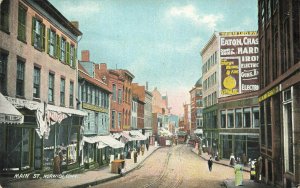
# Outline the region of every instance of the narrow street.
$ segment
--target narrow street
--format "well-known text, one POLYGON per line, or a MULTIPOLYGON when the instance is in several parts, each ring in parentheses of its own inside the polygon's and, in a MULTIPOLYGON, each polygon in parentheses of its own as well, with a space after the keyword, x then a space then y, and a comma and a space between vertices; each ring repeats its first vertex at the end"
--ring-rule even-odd
MULTIPOLYGON (((233 169, 222 165, 214 164, 213 167, 212 172, 209 172, 207 165, 207 161, 204 160, 191 151, 191 148, 185 145, 177 145, 177 146, 161 148, 151 155, 147 160, 140 164, 139 168, 121 178, 102 184, 95 186, 96 187, 102 187, 109 188, 120 187, 121 184, 123 188, 142 187, 146 188, 151 187, 158 187, 162 188, 173 187, 183 187, 181 188, 190 187, 222 187, 222 184, 225 179, 234 177, 233 169)), ((249 173, 244 173, 244 177, 248 179, 249 173)))

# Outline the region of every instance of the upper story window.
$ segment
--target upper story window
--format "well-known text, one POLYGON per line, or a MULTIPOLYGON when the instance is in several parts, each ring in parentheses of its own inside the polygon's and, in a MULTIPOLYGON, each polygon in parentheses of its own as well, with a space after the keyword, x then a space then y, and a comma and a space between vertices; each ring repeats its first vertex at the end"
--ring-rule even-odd
POLYGON ((36 98, 40 98, 40 68, 36 67, 34 67, 34 79, 33 84, 34 82, 33 87, 33 97, 36 98))
POLYGON ((48 92, 48 102, 50 103, 54 103, 54 82, 55 84, 54 78, 54 74, 50 73, 49 74, 48 92))
POLYGON ((26 20, 27 12, 27 8, 26 8, 22 5, 20 3, 18 13, 18 39, 24 42, 26 42, 26 20))
POLYGON ((33 16, 32 23, 32 45, 36 48, 40 50, 44 50, 45 48, 45 26, 42 22, 42 21, 34 17, 33 16))
POLYGON ((116 101, 116 99, 117 97, 116 98, 117 94, 116 91, 117 93, 116 86, 117 85, 113 84, 113 93, 112 100, 115 101, 116 101))
POLYGON ((6 94, 7 84, 7 64, 8 54, 4 53, 0 51, 0 92, 4 94, 6 94))
POLYGON ((24 96, 24 87, 25 71, 25 63, 20 60, 17 60, 17 72, 16 89, 16 95, 19 96, 24 96))
POLYGON ((122 102, 122 90, 120 89, 118 89, 118 103, 121 104, 122 102))
POLYGON ((112 128, 115 128, 115 124, 116 112, 114 111, 112 111, 112 115, 111 122, 112 128))
POLYGON ((74 106, 74 82, 71 81, 70 84, 70 91, 69 102, 69 106, 72 107, 74 106))
POLYGON ((55 57, 56 47, 56 36, 57 36, 55 32, 56 31, 51 30, 53 29, 48 29, 48 49, 47 51, 50 56, 55 57))
POLYGON ((65 79, 63 78, 61 78, 60 91, 60 105, 63 106, 65 105, 65 79))
POLYGON ((0 17, 0 30, 7 32, 9 32, 9 6, 10 0, 3 0, 1 4, 0 17))
POLYGON ((60 55, 60 59, 62 62, 66 62, 66 38, 65 40, 62 36, 61 40, 61 44, 60 49, 61 50, 60 55))

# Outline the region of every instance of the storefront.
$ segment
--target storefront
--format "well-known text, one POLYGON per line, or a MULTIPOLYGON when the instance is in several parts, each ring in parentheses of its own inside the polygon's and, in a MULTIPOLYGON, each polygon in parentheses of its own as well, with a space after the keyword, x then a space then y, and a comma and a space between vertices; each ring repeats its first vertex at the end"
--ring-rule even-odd
POLYGON ((6 97, 8 101, 22 113, 24 117, 24 121, 22 124, 15 126, 7 126, 1 127, 0 133, 2 144, 1 148, 5 166, 1 170, 10 173, 14 173, 30 171, 45 172, 52 172, 53 166, 53 160, 55 152, 61 151, 63 158, 62 167, 63 171, 70 171, 79 168, 79 149, 80 131, 82 124, 83 118, 86 114, 83 112, 78 110, 55 106, 42 103, 15 98, 6 97))

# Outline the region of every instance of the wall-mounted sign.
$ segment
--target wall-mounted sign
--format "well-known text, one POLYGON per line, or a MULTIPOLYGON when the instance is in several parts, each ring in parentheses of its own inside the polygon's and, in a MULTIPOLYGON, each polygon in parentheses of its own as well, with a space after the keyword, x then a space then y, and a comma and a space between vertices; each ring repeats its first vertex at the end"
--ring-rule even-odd
POLYGON ((279 86, 277 86, 275 87, 270 90, 266 92, 258 98, 259 103, 260 102, 274 95, 280 91, 280 90, 279 86))
POLYGON ((99 112, 108 113, 108 109, 103 108, 101 107, 86 103, 82 103, 82 108, 90 110, 99 112))
POLYGON ((258 39, 257 32, 248 31, 248 32, 220 32, 220 57, 221 77, 220 75, 221 83, 221 95, 225 96, 228 95, 233 95, 253 91, 259 90, 259 66, 258 55, 259 51, 258 46, 258 39))

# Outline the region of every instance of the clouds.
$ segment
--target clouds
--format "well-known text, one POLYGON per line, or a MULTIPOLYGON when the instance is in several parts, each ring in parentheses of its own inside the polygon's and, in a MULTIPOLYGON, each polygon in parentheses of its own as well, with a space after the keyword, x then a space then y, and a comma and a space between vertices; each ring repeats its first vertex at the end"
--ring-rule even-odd
POLYGON ((65 15, 72 17, 78 17, 79 14, 82 17, 87 18, 92 16, 101 11, 102 8, 100 3, 97 1, 61 1, 61 9, 63 9, 64 16, 65 15))
POLYGON ((217 24, 217 22, 223 19, 223 15, 221 14, 203 14, 201 15, 197 9, 192 5, 185 5, 187 6, 171 7, 171 8, 167 10, 166 15, 167 18, 171 19, 180 18, 184 18, 190 21, 197 26, 206 26, 211 29, 215 28, 217 24))

